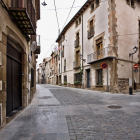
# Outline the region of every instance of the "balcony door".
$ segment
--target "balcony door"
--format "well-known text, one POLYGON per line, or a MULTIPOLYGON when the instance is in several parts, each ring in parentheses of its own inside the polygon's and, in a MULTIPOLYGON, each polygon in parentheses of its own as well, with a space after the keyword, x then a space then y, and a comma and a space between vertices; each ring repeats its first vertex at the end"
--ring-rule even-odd
POLYGON ((102 38, 98 40, 97 39, 96 43, 97 57, 97 59, 99 59, 103 58, 103 51, 102 38))

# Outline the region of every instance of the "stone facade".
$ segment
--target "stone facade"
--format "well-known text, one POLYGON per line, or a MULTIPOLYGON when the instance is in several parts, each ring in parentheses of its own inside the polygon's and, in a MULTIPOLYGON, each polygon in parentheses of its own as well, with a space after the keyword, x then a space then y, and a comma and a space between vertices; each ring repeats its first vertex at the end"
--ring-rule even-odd
MULTIPOLYGON (((36 90, 36 86, 34 86, 34 91, 33 89, 31 92, 31 95, 30 93, 30 88, 29 73, 29 53, 31 49, 31 41, 29 41, 31 37, 31 35, 25 35, 17 25, 15 20, 12 19, 11 15, 9 15, 9 7, 11 7, 11 0, 3 0, 3 1, 5 5, 2 6, 1 2, 0 5, 0 51, 2 55, 2 56, 0 59, 2 60, 2 64, 0 64, 0 81, 2 81, 2 91, 0 91, 0 105, 2 105, 2 116, 1 118, 0 116, 0 121, 2 118, 2 124, 1 122, 0 127, 4 127, 6 123, 7 109, 7 95, 9 84, 7 87, 7 84, 9 80, 7 76, 7 72, 11 70, 8 70, 7 67, 7 63, 8 57, 9 57, 7 52, 8 44, 14 48, 15 50, 21 54, 21 61, 19 62, 21 67, 21 76, 20 80, 21 84, 21 93, 19 93, 21 97, 21 101, 20 102, 22 107, 26 107, 30 102, 36 90), (30 101, 29 100, 30 94, 31 96, 30 101)), ((35 55, 32 51, 32 60, 31 68, 32 68, 36 71, 36 62, 35 55)), ((35 3, 39 0, 33 0, 33 5, 35 9, 38 9, 39 8, 37 4, 36 6, 38 7, 35 8, 35 3)), ((35 17, 36 21, 40 19, 39 18, 40 13, 38 10, 37 16, 39 17, 35 17)), ((34 72, 34 85, 37 83, 36 82, 35 78, 36 76, 36 72, 34 72)), ((14 54, 15 58, 18 54, 14 54)), ((14 61, 18 61, 16 59, 14 58, 14 61)), ((13 58, 9 58, 13 60, 13 58)))

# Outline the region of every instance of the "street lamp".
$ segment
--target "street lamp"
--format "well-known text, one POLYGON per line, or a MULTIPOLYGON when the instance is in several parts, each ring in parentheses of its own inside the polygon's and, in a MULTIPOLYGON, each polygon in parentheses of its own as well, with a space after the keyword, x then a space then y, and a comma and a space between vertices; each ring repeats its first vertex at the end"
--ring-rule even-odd
POLYGON ((47 5, 45 1, 45 0, 44 1, 42 4, 44 6, 46 6, 47 5))
POLYGON ((133 48, 134 52, 135 53, 129 53, 129 57, 131 57, 132 55, 132 87, 129 87, 129 95, 132 95, 133 93, 133 54, 135 54, 137 52, 138 48, 139 47, 134 46, 136 47, 133 48))

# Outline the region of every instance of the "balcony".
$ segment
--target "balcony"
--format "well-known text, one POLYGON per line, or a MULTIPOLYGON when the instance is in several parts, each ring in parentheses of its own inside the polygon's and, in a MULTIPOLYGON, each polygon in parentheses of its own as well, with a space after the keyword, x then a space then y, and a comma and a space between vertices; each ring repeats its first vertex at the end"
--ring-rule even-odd
POLYGON ((81 60, 76 60, 78 61, 73 62, 73 69, 78 69, 80 65, 81 60))
POLYGON ((37 35, 36 38, 37 46, 35 52, 34 50, 34 54, 40 54, 40 45, 41 47, 40 42, 40 35, 37 35))
POLYGON ((64 66, 64 72, 66 72, 66 66, 64 66))
POLYGON ((114 52, 113 54, 113 49, 114 51, 115 47, 107 47, 105 48, 100 50, 96 52, 92 53, 87 56, 87 64, 90 64, 100 60, 111 58, 116 58, 114 52))
POLYGON ((75 48, 79 47, 79 39, 76 39, 74 42, 74 44, 75 48))
POLYGON ((36 33, 36 27, 35 14, 35 10, 33 6, 32 0, 11 0, 11 7, 9 7, 9 10, 11 14, 12 15, 14 20, 16 21, 19 28, 22 32, 23 34, 30 35, 35 35, 36 33))
POLYGON ((91 28, 91 29, 87 31, 88 39, 90 39, 93 35, 94 37, 94 27, 91 28))

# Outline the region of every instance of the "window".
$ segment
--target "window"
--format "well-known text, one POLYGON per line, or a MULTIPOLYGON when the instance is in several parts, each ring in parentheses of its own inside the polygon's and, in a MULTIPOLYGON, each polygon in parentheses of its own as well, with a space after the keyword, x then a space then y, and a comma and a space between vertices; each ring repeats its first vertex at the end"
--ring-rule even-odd
POLYGON ((99 0, 96 0, 96 7, 100 6, 99 5, 99 0))
POLYGON ((81 17, 79 17, 79 24, 81 24, 81 17))
POLYGON ((89 40, 93 35, 94 37, 94 33, 93 22, 93 18, 89 23, 89 29, 87 35, 89 36, 87 36, 89 40))
POLYGON ((76 81, 80 81, 81 83, 81 77, 80 73, 76 73, 75 75, 74 73, 74 79, 75 83, 76 81))
POLYGON ((127 4, 129 4, 133 9, 135 6, 134 0, 126 0, 127 4))
POLYGON ((102 80, 102 69, 100 69, 96 70, 97 75, 96 73, 97 79, 97 85, 103 85, 102 80))
POLYGON ((91 6, 91 11, 95 10, 94 9, 94 3, 92 3, 91 6))
POLYGON ((78 25, 78 19, 76 22, 76 28, 78 25))
POLYGON ((64 72, 66 72, 66 58, 64 61, 64 72))
POLYGON ((65 75, 64 78, 64 82, 68 83, 67 82, 67 75, 65 75))

